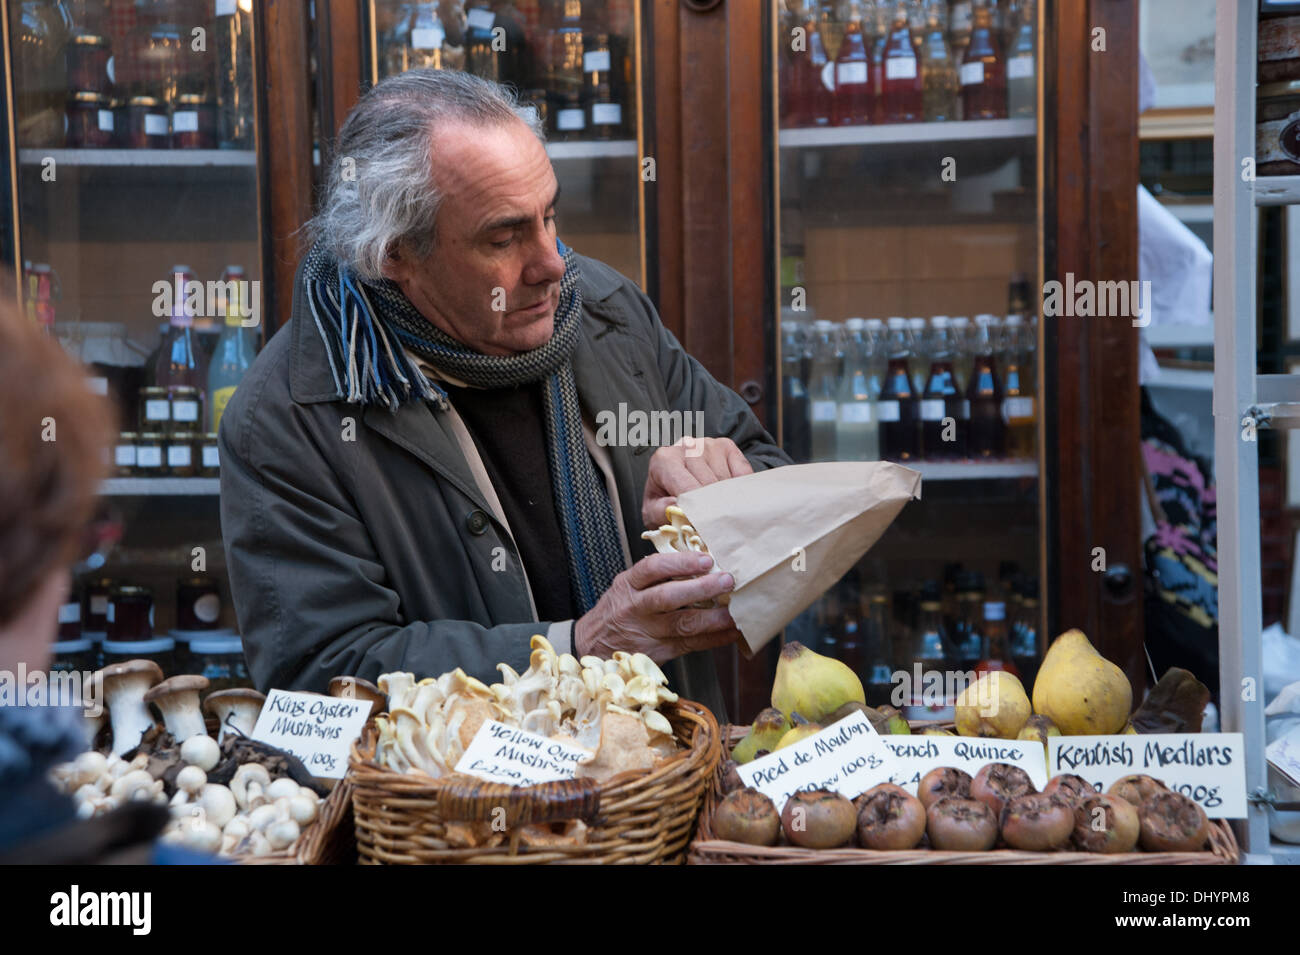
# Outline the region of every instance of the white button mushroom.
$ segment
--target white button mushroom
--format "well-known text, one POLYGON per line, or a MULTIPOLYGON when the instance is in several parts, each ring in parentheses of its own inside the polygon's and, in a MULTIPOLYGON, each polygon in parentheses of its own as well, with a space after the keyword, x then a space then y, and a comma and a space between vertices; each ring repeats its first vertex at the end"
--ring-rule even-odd
POLYGON ((273 801, 278 801, 283 798, 290 798, 297 795, 301 787, 292 779, 288 777, 282 777, 270 783, 266 788, 266 795, 273 801))
POLYGON ((300 831, 298 824, 291 819, 283 819, 275 822, 267 829, 266 836, 273 850, 281 850, 290 846, 299 837, 300 831))
POLYGON ((220 748, 217 742, 205 734, 192 736, 187 739, 181 744, 180 751, 181 758, 185 763, 196 766, 205 772, 209 772, 216 766, 220 759, 220 748))
POLYGON ((300 795, 288 799, 288 816, 301 826, 305 826, 316 818, 317 812, 317 803, 300 795))
POLYGON ((138 798, 137 793, 144 791, 146 797, 151 796, 154 779, 145 769, 135 769, 126 773, 114 782, 110 790, 110 795, 120 803, 133 799, 138 798))
POLYGON ((232 777, 230 788, 238 804, 241 809, 253 809, 268 801, 264 792, 271 782, 267 769, 259 763, 246 763, 239 766, 232 777))
POLYGON ((207 779, 206 773, 197 766, 187 765, 177 773, 175 780, 177 791, 172 801, 172 805, 182 805, 195 801, 206 783, 207 779))
POLYGON ((89 784, 94 784, 99 778, 107 773, 108 767, 108 760, 104 755, 94 751, 89 751, 79 755, 72 764, 71 785, 74 790, 89 784))
POLYGON ((237 809, 236 799, 230 789, 223 785, 206 783, 201 791, 199 803, 208 819, 215 825, 224 827, 227 823, 235 817, 237 809))

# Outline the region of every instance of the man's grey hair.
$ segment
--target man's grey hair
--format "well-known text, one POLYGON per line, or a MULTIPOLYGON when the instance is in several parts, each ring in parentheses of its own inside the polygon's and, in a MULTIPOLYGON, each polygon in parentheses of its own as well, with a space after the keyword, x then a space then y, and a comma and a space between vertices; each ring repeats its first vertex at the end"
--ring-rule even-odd
POLYGON ((433 178, 430 160, 431 142, 439 127, 453 122, 491 128, 522 120, 544 144, 545 136, 535 110, 523 109, 511 89, 458 70, 414 69, 385 79, 365 93, 345 120, 338 137, 318 213, 306 226, 312 241, 321 241, 337 262, 364 280, 380 280, 385 259, 396 248, 422 259, 433 250, 437 215, 443 196, 433 178))

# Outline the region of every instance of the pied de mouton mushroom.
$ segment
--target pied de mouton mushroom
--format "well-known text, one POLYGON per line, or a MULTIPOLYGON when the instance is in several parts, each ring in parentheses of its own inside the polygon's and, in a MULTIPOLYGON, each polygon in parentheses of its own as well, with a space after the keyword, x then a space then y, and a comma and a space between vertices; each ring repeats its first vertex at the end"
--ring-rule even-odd
POLYGON ((266 696, 258 691, 246 688, 234 688, 211 693, 204 702, 204 707, 217 718, 220 724, 219 743, 223 742, 229 731, 233 730, 244 736, 251 736, 266 696))
POLYGON ((97 686, 102 686, 104 702, 108 707, 113 736, 112 753, 120 755, 138 746, 143 735, 156 724, 144 699, 146 692, 164 677, 159 665, 151 660, 137 659, 104 667, 93 676, 97 686))
POLYGON ((206 728, 199 704, 199 693, 208 688, 209 680, 201 675, 188 674, 172 677, 151 688, 144 696, 144 701, 156 705, 161 713, 167 730, 178 744, 194 736, 206 734, 206 728))

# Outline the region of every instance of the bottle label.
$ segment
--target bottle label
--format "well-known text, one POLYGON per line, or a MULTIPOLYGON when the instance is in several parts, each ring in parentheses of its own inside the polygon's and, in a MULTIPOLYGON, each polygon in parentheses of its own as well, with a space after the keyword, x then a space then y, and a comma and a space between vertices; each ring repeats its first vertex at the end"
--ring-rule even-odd
POLYGON ((134 467, 136 464, 136 446, 133 444, 123 444, 115 446, 115 453, 114 460, 117 467, 125 468, 134 467))
POLYGON ((982 84, 984 81, 984 64, 981 60, 975 62, 963 64, 960 71, 961 85, 967 85, 982 84))
POLYGON ((885 70, 886 79, 891 80, 914 79, 917 75, 917 63, 914 56, 903 56, 886 59, 885 70))
POLYGON ((107 614, 110 605, 107 595, 93 595, 90 600, 91 614, 98 616, 103 616, 107 614))
POLYGON ((811 407, 811 420, 815 422, 832 422, 836 420, 837 414, 837 406, 835 401, 813 401, 811 407))
POLYGON ((822 68, 820 75, 823 86, 829 91, 833 92, 835 88, 835 64, 831 62, 827 62, 822 68))
POLYGON ((1032 397, 1009 397, 1004 400, 1004 416, 1007 420, 1033 418, 1034 414, 1034 401, 1032 397))
POLYGON ((198 598, 193 605, 194 616, 199 620, 205 623, 215 623, 219 617, 221 606, 220 599, 217 595, 209 593, 198 598))
POLYGON ((868 63, 859 61, 837 63, 836 70, 836 86, 867 84, 868 80, 868 63))
POLYGON ((476 30, 491 31, 495 23, 495 13, 489 10, 478 8, 469 11, 467 15, 467 27, 471 30, 476 30))
POLYGON ((154 468, 161 467, 162 463, 162 455, 161 448, 154 446, 142 446, 137 449, 137 455, 136 466, 139 468, 154 468))
POLYGON ((152 422, 165 422, 170 420, 170 402, 166 399, 148 399, 146 402, 145 413, 146 420, 152 422))
POLYGON ((920 416, 923 421, 941 421, 945 416, 945 401, 942 399, 925 399, 920 402, 920 416))
POLYGON ((222 415, 235 391, 237 386, 230 386, 214 390, 211 397, 213 413, 213 432, 218 431, 222 415))
POLYGON ((215 14, 217 17, 234 15, 236 11, 236 0, 216 0, 216 10, 215 14))
POLYGON ((58 624, 75 623, 80 622, 81 618, 81 607, 79 603, 75 602, 61 604, 58 613, 58 624))
POLYGON ((1034 57, 1030 55, 1021 55, 1010 58, 1007 62, 1007 79, 1025 79, 1034 77, 1034 57))
POLYGON ((206 469, 219 469, 219 448, 215 445, 207 445, 202 448, 202 467, 206 469))
POLYGON ((585 73, 598 72, 607 72, 611 70, 611 61, 610 50, 597 50, 583 54, 583 68, 585 73))
POLYGON ((190 445, 186 444, 174 444, 168 446, 167 453, 167 462, 169 467, 174 468, 187 468, 191 466, 192 462, 192 450, 190 445))
POLYGON ((871 423, 871 405, 867 402, 847 402, 839 405, 839 422, 846 424, 856 424, 871 423))
POLYGON ((422 50, 438 49, 442 47, 445 36, 444 30, 438 27, 432 28, 416 28, 411 31, 411 45, 413 49, 422 50))
POLYGON ((595 103, 592 107, 592 125, 619 125, 622 120, 620 104, 595 103))
POLYGON ((162 114, 154 114, 150 113, 145 115, 145 133, 149 136, 166 135, 168 132, 168 120, 166 115, 162 114))
POLYGON ((877 408, 877 413, 879 421, 884 422, 896 422, 900 420, 900 406, 898 400, 878 401, 877 408))
POLYGON ((198 114, 196 111, 189 110, 175 112, 173 116, 173 132, 177 133, 192 132, 198 132, 198 114))
POLYGON ((580 130, 585 128, 585 117, 582 109, 560 109, 556 115, 557 129, 563 131, 580 130))
POLYGON ((188 423, 198 422, 199 405, 197 401, 188 400, 173 400, 172 405, 172 420, 177 422, 188 423))
POLYGON ((111 132, 114 130, 114 124, 113 111, 106 109, 100 109, 98 112, 98 127, 100 131, 111 132))

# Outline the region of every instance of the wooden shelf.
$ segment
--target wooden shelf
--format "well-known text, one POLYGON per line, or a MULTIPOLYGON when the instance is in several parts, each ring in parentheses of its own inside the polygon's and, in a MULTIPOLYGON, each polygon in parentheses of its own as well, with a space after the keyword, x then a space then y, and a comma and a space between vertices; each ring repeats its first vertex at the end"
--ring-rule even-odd
POLYGON ((1033 118, 978 120, 948 122, 784 129, 779 132, 779 145, 784 148, 833 147, 837 146, 936 143, 977 140, 1033 139, 1036 135, 1037 121, 1033 118))
POLYGON ((215 496, 220 493, 220 478, 189 478, 169 477, 149 478, 127 477, 107 479, 101 486, 101 494, 105 496, 215 496))
POLYGON ((257 167, 257 154, 251 150, 129 149, 53 149, 23 149, 19 151, 20 164, 26 166, 39 166, 48 158, 53 158, 56 164, 80 167, 257 167))

